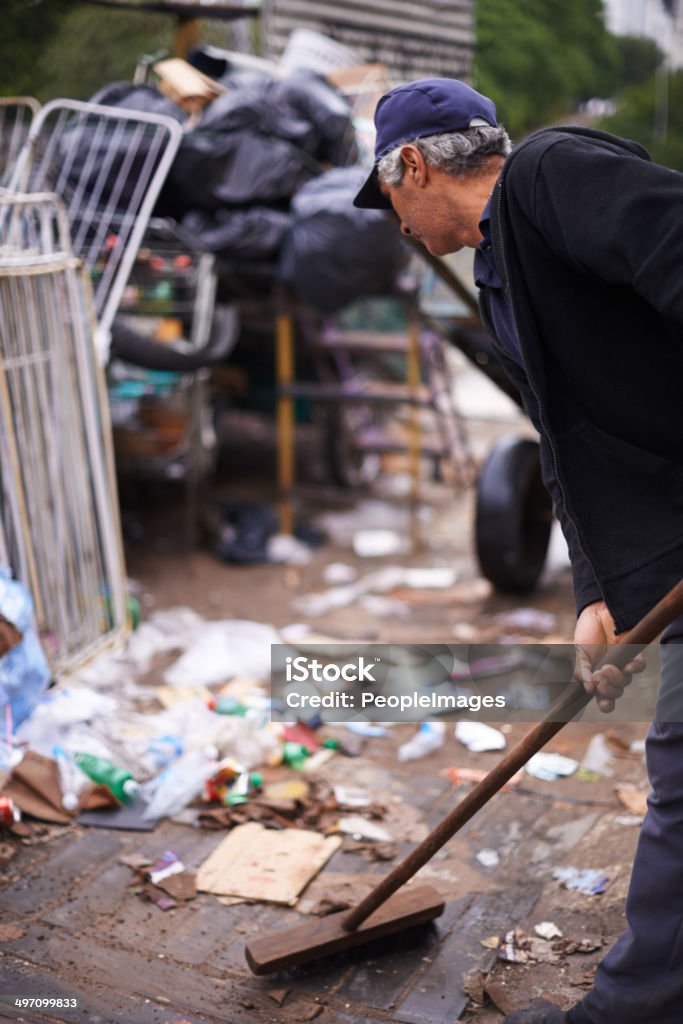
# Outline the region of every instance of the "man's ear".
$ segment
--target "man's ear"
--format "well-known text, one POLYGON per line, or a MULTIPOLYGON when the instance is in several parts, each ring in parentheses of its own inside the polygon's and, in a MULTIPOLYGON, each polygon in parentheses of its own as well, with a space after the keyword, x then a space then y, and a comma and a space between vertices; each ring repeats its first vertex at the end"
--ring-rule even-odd
POLYGON ((427 170, 425 161, 423 156, 419 149, 413 144, 405 144, 401 150, 401 158, 405 167, 404 175, 416 183, 419 187, 423 187, 427 178, 427 170))

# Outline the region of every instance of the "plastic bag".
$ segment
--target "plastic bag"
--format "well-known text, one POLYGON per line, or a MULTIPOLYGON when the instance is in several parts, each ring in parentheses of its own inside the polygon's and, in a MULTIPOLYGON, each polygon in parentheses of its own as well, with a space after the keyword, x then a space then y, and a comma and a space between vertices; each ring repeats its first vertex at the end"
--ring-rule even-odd
POLYGON ((274 90, 277 105, 289 107, 293 111, 299 114, 314 127, 315 148, 311 151, 320 161, 342 166, 355 162, 357 155, 354 130, 351 118, 351 109, 345 98, 321 76, 312 71, 301 68, 291 73, 284 81, 277 83, 274 90))
POLYGON ((260 134, 249 128, 226 133, 205 129, 201 125, 185 135, 170 172, 164 194, 177 220, 190 210, 214 211, 222 207, 257 203, 261 205, 289 199, 319 169, 304 152, 288 140, 260 134))
POLYGON ((33 604, 29 593, 21 583, 12 579, 8 569, 0 566, 0 612, 22 635, 21 641, 0 659, 0 707, 10 706, 13 723, 15 727, 29 717, 50 682, 51 672, 37 636, 33 622, 33 604))
POLYGON ((149 798, 149 803, 142 815, 145 820, 152 820, 177 814, 202 793, 207 780, 213 772, 216 764, 217 751, 206 748, 183 755, 175 760, 150 784, 143 789, 143 795, 149 798))
POLYGON ((353 199, 366 176, 364 169, 353 167, 329 171, 303 186, 292 202, 293 224, 284 241, 279 268, 280 277, 292 286, 297 295, 322 312, 332 314, 362 296, 387 294, 394 291, 397 277, 408 262, 408 254, 402 243, 396 220, 389 219, 385 211, 355 209, 353 199))
POLYGON ((291 215, 283 211, 262 206, 254 206, 243 210, 218 210, 211 214, 200 211, 192 211, 185 216, 177 232, 185 243, 198 251, 220 253, 227 257, 251 260, 266 260, 275 258, 292 223, 291 215))

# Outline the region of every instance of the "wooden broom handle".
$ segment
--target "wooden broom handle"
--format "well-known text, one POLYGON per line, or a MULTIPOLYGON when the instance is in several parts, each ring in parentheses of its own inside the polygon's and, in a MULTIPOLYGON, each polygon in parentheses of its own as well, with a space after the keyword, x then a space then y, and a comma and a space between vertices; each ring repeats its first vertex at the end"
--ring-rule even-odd
MULTIPOLYGON (((537 752, 592 700, 580 682, 573 682, 538 724, 531 729, 409 855, 380 882, 343 920, 342 925, 346 931, 353 931, 436 854, 436 852, 500 790, 527 762, 537 752), (563 715, 565 720, 554 720, 563 715)), ((653 642, 666 626, 683 613, 683 579, 629 632, 621 635, 616 644, 612 646, 596 668, 610 664, 622 668, 634 657, 633 647, 643 648, 653 642)))

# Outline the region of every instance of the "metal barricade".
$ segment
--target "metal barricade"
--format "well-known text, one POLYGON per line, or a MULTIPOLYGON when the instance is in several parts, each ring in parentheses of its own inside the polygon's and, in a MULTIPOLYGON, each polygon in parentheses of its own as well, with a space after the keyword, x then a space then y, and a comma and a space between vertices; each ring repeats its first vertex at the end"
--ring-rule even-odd
POLYGON ((107 356, 110 328, 148 221, 178 148, 182 134, 181 125, 170 117, 69 100, 60 99, 46 103, 35 119, 10 179, 9 188, 18 193, 50 192, 56 194, 64 205, 69 223, 73 250, 82 260, 92 277, 98 327, 97 342, 102 360, 107 356))
POLYGON ((14 170, 16 159, 28 136, 32 121, 40 109, 40 103, 32 97, 0 97, 0 187, 6 186, 14 170))
POLYGON ((65 209, 54 195, 2 195, 0 199, 0 516, 2 531, 2 557, 33 594, 38 627, 56 676, 67 673, 124 635, 127 624, 125 578, 106 390, 93 343, 95 320, 90 282, 71 246, 65 209))

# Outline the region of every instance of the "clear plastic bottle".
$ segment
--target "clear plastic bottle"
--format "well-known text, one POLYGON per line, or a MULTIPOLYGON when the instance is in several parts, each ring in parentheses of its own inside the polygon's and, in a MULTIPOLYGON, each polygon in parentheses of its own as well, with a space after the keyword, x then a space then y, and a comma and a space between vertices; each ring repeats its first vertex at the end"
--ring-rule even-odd
POLYGON ((57 764, 62 795, 62 804, 65 810, 70 812, 76 810, 79 804, 80 793, 88 782, 88 777, 76 762, 72 755, 59 745, 54 745, 53 750, 53 756, 57 764))
POLYGON ((442 722, 434 722, 426 721, 421 723, 415 735, 398 749, 398 761, 405 761, 415 760, 424 757, 438 749, 444 744, 446 735, 446 724, 442 722))
POLYGON ((130 772, 115 765, 109 760, 82 752, 74 752, 74 761, 90 779, 97 783, 106 785, 121 803, 131 802, 139 790, 139 785, 134 779, 130 772))
POLYGON ((217 751, 213 748, 191 751, 172 762, 146 789, 151 798, 143 814, 144 820, 154 820, 179 813, 192 801, 203 793, 206 781, 215 772, 217 751))

